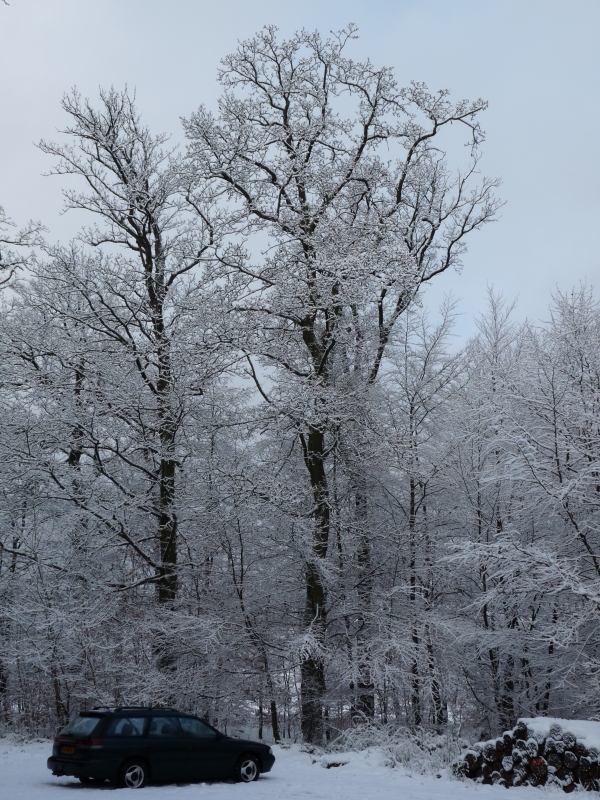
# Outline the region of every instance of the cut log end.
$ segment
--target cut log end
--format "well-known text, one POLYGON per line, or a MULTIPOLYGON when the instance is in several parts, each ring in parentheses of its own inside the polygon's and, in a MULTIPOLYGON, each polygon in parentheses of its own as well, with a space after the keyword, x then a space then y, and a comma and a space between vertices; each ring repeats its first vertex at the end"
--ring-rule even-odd
POLYGON ((600 784, 600 751, 596 748, 588 747, 569 731, 554 723, 543 734, 538 723, 533 730, 520 720, 512 731, 506 731, 498 738, 475 744, 462 755, 453 766, 453 773, 462 779, 470 779, 479 783, 499 785, 509 788, 513 786, 554 786, 568 793, 575 790, 598 791, 600 784))

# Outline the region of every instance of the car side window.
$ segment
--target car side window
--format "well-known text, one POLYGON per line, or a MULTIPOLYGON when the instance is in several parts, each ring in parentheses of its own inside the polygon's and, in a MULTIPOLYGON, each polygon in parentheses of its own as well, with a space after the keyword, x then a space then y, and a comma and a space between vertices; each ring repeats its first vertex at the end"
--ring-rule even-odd
POLYGON ((109 727, 106 735, 120 737, 139 736, 143 735, 146 718, 142 717, 120 717, 112 720, 109 727))
POLYGON ((189 738, 208 740, 212 740, 216 739, 216 735, 215 731, 199 719, 186 717, 180 717, 179 719, 184 737, 189 738))
POLYGON ((180 729, 178 719, 177 717, 153 717, 151 721, 148 735, 151 737, 166 738, 180 737, 180 729))

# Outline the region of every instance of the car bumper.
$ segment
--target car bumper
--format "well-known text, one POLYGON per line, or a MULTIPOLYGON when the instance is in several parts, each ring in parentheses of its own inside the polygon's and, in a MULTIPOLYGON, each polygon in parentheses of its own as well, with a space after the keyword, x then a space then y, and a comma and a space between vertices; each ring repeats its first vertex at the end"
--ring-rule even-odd
POLYGON ((275 762, 275 755, 263 755, 261 759, 262 765, 261 772, 265 773, 271 770, 275 762))
POLYGON ((47 766, 55 776, 87 777, 108 779, 112 779, 115 777, 113 765, 103 761, 92 759, 81 761, 76 761, 64 759, 53 756, 47 759, 47 766))

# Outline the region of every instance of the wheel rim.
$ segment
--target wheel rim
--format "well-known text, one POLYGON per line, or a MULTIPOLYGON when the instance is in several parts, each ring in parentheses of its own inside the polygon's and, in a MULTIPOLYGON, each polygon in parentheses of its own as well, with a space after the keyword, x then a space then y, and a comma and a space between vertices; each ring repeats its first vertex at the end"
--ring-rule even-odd
POLYGON ((246 759, 242 764, 240 770, 241 777, 244 782, 249 782, 254 781, 257 775, 258 769, 256 763, 251 759, 246 759))
POLYGON ((124 778, 126 786, 130 788, 140 788, 144 781, 144 769, 138 764, 129 766, 125 773, 125 778, 124 778))

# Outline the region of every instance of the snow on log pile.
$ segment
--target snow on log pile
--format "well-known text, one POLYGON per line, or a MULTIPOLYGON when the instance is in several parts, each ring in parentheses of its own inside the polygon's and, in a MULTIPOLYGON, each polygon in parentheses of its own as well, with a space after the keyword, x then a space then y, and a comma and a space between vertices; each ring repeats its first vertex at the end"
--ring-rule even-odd
POLYGON ((506 732, 499 738, 476 744, 462 753, 452 766, 453 773, 458 777, 471 779, 480 783, 502 785, 506 787, 550 785, 562 787, 565 792, 572 792, 578 785, 590 791, 598 790, 600 786, 600 722, 546 718, 521 718, 514 729, 506 732))

